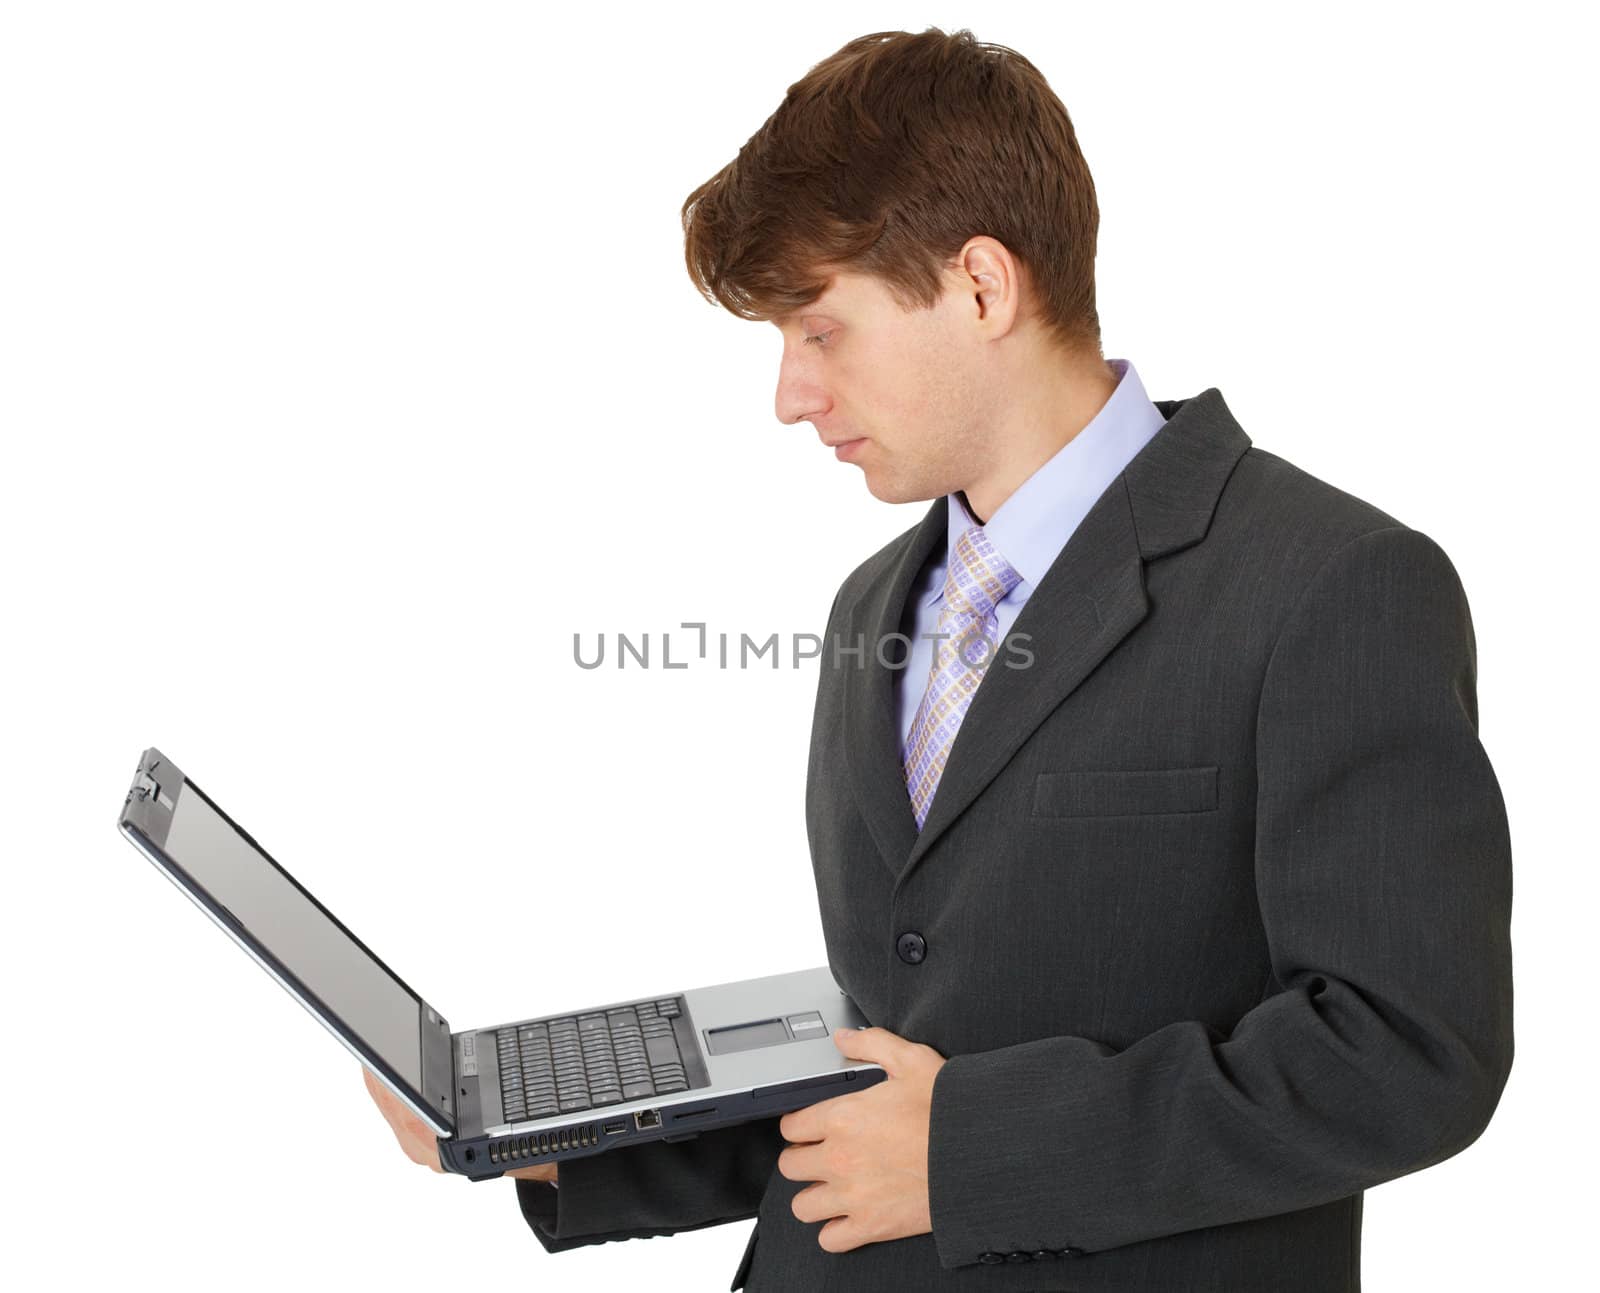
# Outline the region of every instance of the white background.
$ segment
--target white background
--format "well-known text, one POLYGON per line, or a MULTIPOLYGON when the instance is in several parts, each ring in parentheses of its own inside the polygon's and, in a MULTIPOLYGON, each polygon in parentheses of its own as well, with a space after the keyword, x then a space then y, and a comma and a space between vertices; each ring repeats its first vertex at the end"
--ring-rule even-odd
POLYGON ((1494 1122, 1464 1155, 1367 1193, 1363 1269, 1368 1292, 1570 1287, 1592 1263, 1593 631, 1593 104, 1573 6, 1505 10, 1097 5, 670 7, 293 4, 6 5, 0 32, 0 351, 3 428, 6 1091, 11 1271, 60 1288, 159 1278, 162 1288, 437 1287, 490 1275, 550 1289, 725 1289, 751 1223, 547 1256, 519 1217, 511 1185, 434 1176, 406 1161, 363 1089, 358 1064, 117 834, 115 820, 140 750, 158 744, 458 1027, 824 963, 802 814, 815 667, 659 669, 660 635, 691 619, 734 635, 820 633, 840 579, 925 510, 876 502, 852 467, 773 415, 779 334, 711 307, 686 278, 678 210, 689 190, 728 161, 812 64, 865 31, 965 26, 1034 60, 1068 107, 1096 181, 1102 218, 1097 279, 1106 355, 1132 358, 1154 400, 1218 388, 1255 442, 1429 533, 1456 562, 1477 624, 1481 732, 1508 801, 1515 855, 1516 1064, 1494 1122), (654 668, 579 670, 573 633, 652 635, 654 668))

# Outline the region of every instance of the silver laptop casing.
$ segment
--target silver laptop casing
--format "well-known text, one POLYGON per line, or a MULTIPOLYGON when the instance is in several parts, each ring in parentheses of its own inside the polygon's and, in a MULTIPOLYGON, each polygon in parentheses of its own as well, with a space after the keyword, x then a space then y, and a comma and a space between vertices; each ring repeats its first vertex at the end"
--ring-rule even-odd
MULTIPOLYGON (((827 966, 632 999, 451 1034, 447 1020, 422 999, 160 751, 152 747, 142 755, 118 823, 126 837, 437 1134, 442 1166, 474 1179, 493 1179, 510 1167, 577 1157, 651 1140, 684 1140, 706 1130, 767 1117, 872 1086, 887 1076, 880 1066, 846 1058, 831 1039, 835 1029, 866 1027, 868 1022, 834 980, 827 966), (420 1080, 414 1087, 253 931, 191 875, 168 848, 170 827, 184 795, 195 795, 239 841, 278 873, 418 1005, 420 1080), (670 999, 683 1003, 673 1028, 690 1085, 686 1090, 542 1118, 508 1121, 501 1106, 496 1033, 529 1022, 584 1015, 670 999)), ((236 839, 218 839, 241 858, 236 839)))

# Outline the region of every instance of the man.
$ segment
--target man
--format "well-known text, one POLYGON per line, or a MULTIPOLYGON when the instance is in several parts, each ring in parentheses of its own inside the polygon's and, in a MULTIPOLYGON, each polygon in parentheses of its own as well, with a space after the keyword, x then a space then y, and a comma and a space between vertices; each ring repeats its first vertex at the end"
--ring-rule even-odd
POLYGON ((933 30, 864 36, 812 70, 733 162, 685 203, 688 266, 704 292, 743 317, 775 322, 784 341, 775 409, 784 423, 808 422, 884 502, 932 501, 925 517, 846 577, 828 616, 806 786, 807 827, 830 967, 874 1027, 834 1039, 843 1052, 889 1070, 878 1086, 754 1124, 529 1170, 516 1186, 524 1216, 549 1251, 758 1217, 734 1284, 756 1293, 938 1289, 1357 1291, 1363 1190, 1459 1153, 1489 1122, 1511 1067, 1510 854, 1503 800, 1477 734, 1474 631, 1457 574, 1433 540, 1252 444, 1217 390, 1152 404, 1132 364, 1102 359, 1094 300, 1095 193, 1065 111, 1033 66, 1012 51, 933 30))

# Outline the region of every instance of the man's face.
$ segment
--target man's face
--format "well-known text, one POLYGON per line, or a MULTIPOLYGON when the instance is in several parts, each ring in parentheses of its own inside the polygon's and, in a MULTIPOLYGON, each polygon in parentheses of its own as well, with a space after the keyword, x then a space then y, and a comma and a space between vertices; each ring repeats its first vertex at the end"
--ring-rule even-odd
POLYGON ((979 325, 980 313, 970 276, 947 270, 945 290, 932 310, 903 311, 878 280, 864 274, 837 272, 821 298, 776 324, 784 342, 774 411, 782 423, 810 422, 827 445, 856 440, 844 449, 845 461, 862 469, 870 493, 886 502, 926 501, 963 488, 978 475, 989 449, 984 415, 986 382, 994 379, 984 361, 993 354, 979 325))

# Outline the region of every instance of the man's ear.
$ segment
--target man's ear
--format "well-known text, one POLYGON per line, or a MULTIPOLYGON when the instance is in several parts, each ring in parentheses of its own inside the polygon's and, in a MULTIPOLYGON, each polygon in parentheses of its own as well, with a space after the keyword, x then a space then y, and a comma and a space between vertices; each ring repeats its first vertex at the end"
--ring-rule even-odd
POLYGON ((1019 310, 1021 285, 1020 266, 999 240, 980 234, 971 239, 962 249, 957 264, 966 276, 983 320, 999 332, 1010 328, 1019 310))

